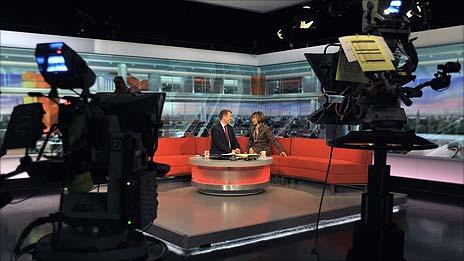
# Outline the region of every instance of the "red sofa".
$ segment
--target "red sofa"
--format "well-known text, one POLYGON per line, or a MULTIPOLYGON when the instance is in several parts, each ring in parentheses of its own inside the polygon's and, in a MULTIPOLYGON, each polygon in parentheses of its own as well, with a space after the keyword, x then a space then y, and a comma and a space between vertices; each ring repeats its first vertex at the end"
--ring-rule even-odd
MULTIPOLYGON (((158 138, 158 147, 154 157, 154 161, 167 164, 171 166, 171 168, 167 175, 168 176, 189 175, 191 171, 191 167, 189 163, 189 158, 192 156, 197 154, 196 151, 197 138, 189 137, 184 138, 158 138)), ((201 145, 200 141, 197 142, 201 145)))
MULTIPOLYGON (((183 138, 158 138, 158 147, 154 157, 154 161, 167 164, 171 166, 171 169, 167 176, 191 175, 191 167, 189 163, 189 158, 195 155, 202 155, 205 150, 210 150, 210 145, 211 139, 202 137, 195 138, 193 137, 187 137, 183 138)), ((244 150, 249 139, 245 137, 236 137, 243 151, 244 150)))
MULTIPOLYGON (((330 152, 330 147, 326 145, 324 140, 318 139, 294 138, 278 138, 278 140, 283 146, 288 156, 284 158, 279 156, 279 151, 272 145, 273 162, 271 169, 272 174, 277 174, 283 176, 299 178, 320 181, 324 181, 326 171, 330 152)), ((190 156, 203 154, 205 150, 210 150, 210 138, 199 138, 187 137, 185 138, 160 138, 158 141, 158 148, 154 158, 156 162, 164 163, 170 165, 171 169, 167 176, 191 175, 191 167, 188 160, 190 156)), ((371 151, 353 150, 334 148, 332 163, 328 180, 328 184, 334 185, 339 184, 367 184, 367 169, 372 160, 372 156, 371 151)), ((244 137, 237 137, 242 150, 246 149, 248 138, 244 137)))
MULTIPOLYGON (((326 145, 325 141, 321 139, 292 138, 290 139, 279 139, 288 154, 288 157, 274 157, 273 162, 273 167, 274 173, 284 176, 301 178, 320 181, 324 181, 330 154, 330 147, 326 145)), ((372 161, 372 153, 369 151, 334 148, 328 180, 328 184, 367 184, 368 168, 372 161)), ((277 154, 275 147, 272 154, 277 154)))

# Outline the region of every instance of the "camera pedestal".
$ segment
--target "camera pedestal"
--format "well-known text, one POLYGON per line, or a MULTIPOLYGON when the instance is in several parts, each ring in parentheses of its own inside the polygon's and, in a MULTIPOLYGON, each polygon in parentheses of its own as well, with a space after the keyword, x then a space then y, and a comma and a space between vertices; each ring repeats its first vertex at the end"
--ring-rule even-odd
POLYGON ((352 131, 347 135, 329 142, 329 144, 335 147, 372 150, 374 151, 374 164, 369 166, 368 173, 368 186, 367 193, 363 193, 361 207, 361 220, 356 223, 354 228, 352 248, 348 252, 346 261, 406 261, 403 255, 404 245, 404 232, 398 228, 392 220, 393 216, 393 195, 390 191, 390 167, 387 163, 387 150, 421 150, 435 148, 439 146, 415 135, 415 131, 374 130, 372 131, 352 131))
POLYGON ((397 225, 392 222, 393 204, 393 194, 389 192, 390 166, 386 165, 386 150, 374 150, 374 164, 369 166, 368 177, 368 188, 367 193, 362 193, 361 216, 361 220, 355 224, 353 235, 353 244, 347 255, 346 261, 368 261, 376 260, 383 261, 403 261, 407 260, 403 257, 404 239, 404 232, 395 226, 397 225))
POLYGON ((57 238, 52 234, 46 236, 40 239, 37 244, 36 255, 37 260, 65 260, 69 261, 80 260, 137 260, 146 258, 147 254, 147 243, 142 233, 134 232, 129 236, 128 230, 123 228, 115 228, 111 230, 99 231, 97 227, 89 228, 77 227, 79 228, 64 227, 60 233, 59 238, 57 238))

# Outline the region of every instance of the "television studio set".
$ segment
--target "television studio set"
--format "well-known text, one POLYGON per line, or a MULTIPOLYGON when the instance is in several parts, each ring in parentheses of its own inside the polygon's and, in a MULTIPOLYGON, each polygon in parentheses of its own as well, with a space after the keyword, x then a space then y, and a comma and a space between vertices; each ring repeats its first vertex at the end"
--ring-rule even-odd
POLYGON ((2 6, 0 18, 0 260, 74 261, 87 260, 229 260, 400 261, 464 261, 464 74, 464 24, 458 3, 434 0, 173 0, 118 3, 102 6, 75 3, 36 6, 2 6))

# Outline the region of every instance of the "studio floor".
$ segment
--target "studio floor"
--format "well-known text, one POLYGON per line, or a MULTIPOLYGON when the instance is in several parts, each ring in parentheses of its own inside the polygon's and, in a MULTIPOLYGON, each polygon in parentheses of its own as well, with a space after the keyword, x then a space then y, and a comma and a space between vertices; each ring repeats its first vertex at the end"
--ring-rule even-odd
MULTIPOLYGON (((164 227, 182 228, 184 235, 205 234, 213 233, 228 228, 248 226, 259 223, 250 216, 257 216, 252 209, 264 211, 267 215, 257 215, 264 219, 283 220, 292 212, 298 216, 301 210, 292 203, 292 198, 296 195, 304 196, 300 200, 314 198, 306 204, 302 201, 301 205, 309 206, 316 202, 321 190, 322 185, 309 182, 287 183, 283 184, 273 183, 271 191, 283 192, 294 191, 285 199, 268 199, 271 203, 267 207, 250 202, 242 204, 243 209, 238 209, 231 203, 216 205, 221 202, 219 198, 209 198, 210 202, 198 213, 198 223, 176 222, 172 217, 168 217, 170 211, 190 220, 196 220, 185 216, 189 209, 184 207, 179 209, 180 203, 173 199, 180 200, 183 193, 190 193, 191 197, 182 204, 189 204, 193 207, 198 204, 204 195, 192 193, 189 182, 171 181, 162 183, 159 187, 160 207, 159 217, 155 222, 164 223, 164 227), (227 213, 227 218, 219 221, 217 216, 211 216, 208 208, 220 209, 222 213, 227 213), (170 198, 172 204, 163 206, 163 197, 170 198), (275 208, 276 205, 283 205, 287 212, 275 208), (242 211, 244 216, 239 216, 242 211)), ((394 219, 406 233, 405 244, 405 255, 408 261, 413 260, 462 260, 464 256, 463 228, 464 210, 462 203, 451 202, 428 198, 413 198, 409 197, 399 213, 395 214, 394 219)), ((314 243, 314 232, 310 231, 286 237, 264 241, 228 249, 186 257, 169 250, 163 260, 316 260, 310 253, 314 243)), ((19 235, 24 227, 35 218, 48 215, 58 209, 58 196, 52 191, 44 191, 38 195, 26 201, 3 208, 0 212, 0 260, 9 260, 11 251, 19 235)), ((321 229, 319 248, 321 260, 343 260, 347 251, 351 244, 353 223, 351 223, 321 229)), ((328 193, 323 210, 327 211, 344 204, 349 205, 356 201, 359 196, 358 192, 342 191, 334 200, 339 203, 330 203, 330 198, 335 197, 328 193)), ((34 231, 30 237, 29 242, 35 241, 47 233, 51 232, 51 226, 44 225, 34 231)), ((257 196, 264 197, 270 197, 277 193, 265 193, 257 196)), ((247 197, 236 197, 234 201, 244 201, 247 197)), ((23 260, 31 260, 26 255, 23 260)), ((149 232, 153 232, 152 227, 149 232)))
MULTIPOLYGON (((264 192, 255 195, 241 196, 213 196, 199 193, 196 188, 189 186, 160 192, 158 198, 159 202, 158 217, 147 233, 173 244, 171 249, 183 255, 194 255, 243 245, 304 232, 314 229, 316 222, 321 192, 317 184, 307 184, 304 190, 300 190, 295 187, 285 187, 273 182, 264 192)), ((329 191, 325 195, 323 209, 321 215, 321 226, 327 227, 349 222, 357 218, 356 216, 360 211, 360 190, 347 190, 332 195, 329 191)), ((406 203, 406 196, 401 194, 395 194, 395 205, 402 205, 406 203)))

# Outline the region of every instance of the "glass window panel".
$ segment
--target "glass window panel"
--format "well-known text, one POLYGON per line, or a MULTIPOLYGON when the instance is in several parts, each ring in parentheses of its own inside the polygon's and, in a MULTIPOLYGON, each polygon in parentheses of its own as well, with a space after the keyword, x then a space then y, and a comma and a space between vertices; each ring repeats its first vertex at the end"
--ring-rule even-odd
MULTIPOLYGON (((242 135, 249 126, 249 116, 253 111, 262 110, 267 117, 267 122, 277 135, 307 135, 307 129, 317 128, 308 122, 308 115, 318 108, 319 82, 306 61, 260 66, 262 67, 203 62, 82 53, 82 56, 96 73, 98 79, 90 91, 95 92, 103 91, 110 92, 114 91, 113 79, 118 73, 118 65, 123 64, 127 65, 127 72, 138 79, 148 81, 148 91, 160 91, 167 92, 167 100, 162 117, 166 123, 163 129, 163 136, 180 137, 189 132, 198 135, 218 120, 218 114, 221 109, 228 108, 234 112, 236 132, 242 135), (265 76, 265 96, 251 95, 251 77, 258 75, 258 71, 265 76)), ((453 75, 451 86, 446 92, 437 93, 429 88, 424 90, 424 98, 416 99, 411 107, 405 107, 408 118, 408 125, 420 134, 443 146, 456 143, 458 149, 456 155, 462 158, 462 152, 464 132, 462 110, 464 106, 462 98, 464 81, 462 75, 453 75)), ((7 120, 14 104, 8 101, 4 102, 3 97, 16 97, 12 100, 22 101, 22 97, 29 91, 39 91, 47 94, 49 89, 40 77, 34 58, 34 50, 17 48, 0 47, 0 85, 3 95, 0 116, 0 132, 6 128, 7 120)), ((451 45, 437 46, 417 49, 420 62, 416 72, 417 80, 407 85, 412 87, 432 78, 438 64, 463 58, 464 43, 451 45)), ((61 89, 60 94, 71 95, 73 94, 61 89)))

